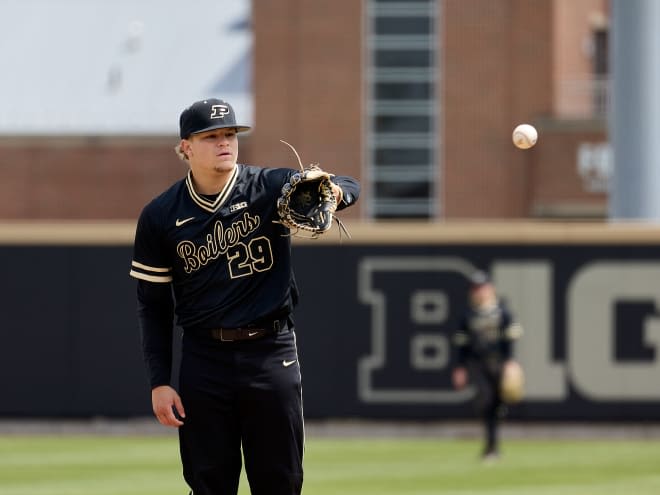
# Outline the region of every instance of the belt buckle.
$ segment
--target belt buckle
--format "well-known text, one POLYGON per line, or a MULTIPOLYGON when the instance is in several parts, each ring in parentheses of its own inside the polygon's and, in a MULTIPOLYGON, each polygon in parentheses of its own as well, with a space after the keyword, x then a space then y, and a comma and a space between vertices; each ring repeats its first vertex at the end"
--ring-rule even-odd
POLYGON ((222 328, 220 328, 220 340, 224 342, 232 342, 235 340, 233 339, 228 339, 224 338, 224 329, 222 328))

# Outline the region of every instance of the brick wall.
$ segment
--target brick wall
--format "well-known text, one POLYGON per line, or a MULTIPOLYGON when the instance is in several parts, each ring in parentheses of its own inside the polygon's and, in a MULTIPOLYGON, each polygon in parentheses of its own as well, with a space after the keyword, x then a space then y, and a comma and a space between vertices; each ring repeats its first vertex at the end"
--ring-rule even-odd
MULTIPOLYGON (((175 136, 158 138, 122 137, 92 138, 60 137, 0 138, 0 219, 135 219, 148 201, 186 174, 187 168, 174 153, 173 149, 178 140, 175 136)), ((240 156, 249 155, 249 148, 240 156)))
MULTIPOLYGON (((297 166, 295 156, 278 140, 283 139, 296 148, 304 164, 317 163, 336 174, 349 174, 361 180, 362 158, 362 3, 354 0, 313 1, 293 0, 260 0, 253 3, 253 25, 255 30, 254 71, 255 121, 253 137, 255 163, 276 166, 297 166)), ((354 217, 359 215, 360 209, 356 207, 346 211, 343 216, 354 217)))
POLYGON ((447 0, 444 12, 444 64, 442 71, 444 86, 444 143, 442 200, 446 217, 525 217, 529 208, 529 179, 525 156, 511 145, 511 131, 518 123, 532 121, 536 116, 549 114, 551 110, 551 3, 545 0, 447 0))

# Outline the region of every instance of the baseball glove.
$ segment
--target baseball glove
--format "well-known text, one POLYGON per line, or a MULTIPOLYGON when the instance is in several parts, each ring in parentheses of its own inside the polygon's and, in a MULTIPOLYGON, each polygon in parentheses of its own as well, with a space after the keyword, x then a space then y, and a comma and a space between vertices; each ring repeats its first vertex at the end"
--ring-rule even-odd
POLYGON ((288 182, 282 187, 281 194, 277 201, 277 210, 280 218, 280 222, 291 230, 291 235, 297 235, 315 238, 329 230, 332 225, 337 205, 337 201, 332 188, 331 179, 332 175, 324 171, 317 165, 311 165, 307 168, 303 167, 295 148, 288 143, 281 141, 292 148, 298 159, 301 171, 293 174, 288 182))
POLYGON ((524 374, 521 365, 514 361, 508 361, 505 365, 502 371, 500 386, 500 396, 503 401, 508 404, 514 404, 519 402, 522 400, 524 393, 524 374))

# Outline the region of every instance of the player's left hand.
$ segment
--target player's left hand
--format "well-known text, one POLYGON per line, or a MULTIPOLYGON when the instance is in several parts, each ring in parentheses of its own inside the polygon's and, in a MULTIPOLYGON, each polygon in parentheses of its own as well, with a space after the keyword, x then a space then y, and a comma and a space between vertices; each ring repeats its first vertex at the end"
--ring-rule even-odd
POLYGON ((299 235, 299 231, 309 233, 307 237, 316 238, 330 229, 334 219, 334 214, 337 208, 338 200, 342 195, 341 188, 332 182, 330 174, 313 165, 291 175, 290 179, 283 185, 280 195, 277 200, 277 211, 280 218, 279 222, 289 228, 292 235, 299 235))
POLYGON ((522 400, 524 393, 524 374, 522 368, 518 362, 514 360, 508 360, 503 364, 500 387, 500 394, 503 401, 509 404, 514 404, 522 400))

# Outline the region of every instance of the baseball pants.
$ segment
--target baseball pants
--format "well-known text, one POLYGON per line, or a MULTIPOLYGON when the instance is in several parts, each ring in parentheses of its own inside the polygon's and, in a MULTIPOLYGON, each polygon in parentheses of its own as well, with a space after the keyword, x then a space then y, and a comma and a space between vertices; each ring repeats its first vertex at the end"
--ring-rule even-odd
POLYGON ((484 448, 485 452, 493 451, 497 451, 499 442, 498 433, 501 417, 503 404, 501 399, 499 386, 501 374, 499 367, 489 366, 483 364, 479 364, 473 368, 477 390, 477 407, 481 414, 484 426, 485 440, 485 444, 484 448))
POLYGON ((303 471, 304 432, 302 411, 301 378, 293 326, 258 340, 230 342, 221 342, 208 337, 184 334, 179 382, 180 393, 186 414, 183 426, 179 428, 180 451, 184 477, 194 495, 236 495, 243 461, 252 495, 299 495, 302 489, 303 471))

